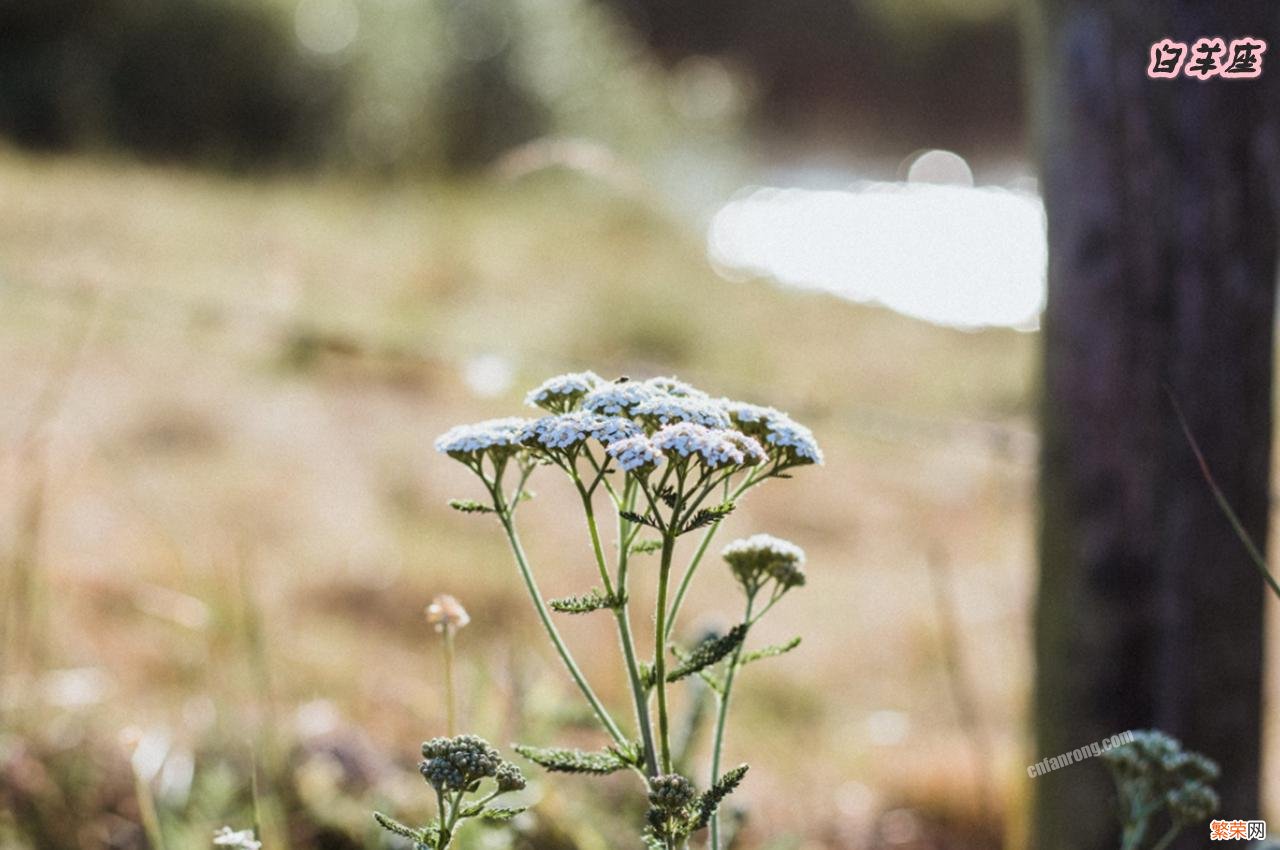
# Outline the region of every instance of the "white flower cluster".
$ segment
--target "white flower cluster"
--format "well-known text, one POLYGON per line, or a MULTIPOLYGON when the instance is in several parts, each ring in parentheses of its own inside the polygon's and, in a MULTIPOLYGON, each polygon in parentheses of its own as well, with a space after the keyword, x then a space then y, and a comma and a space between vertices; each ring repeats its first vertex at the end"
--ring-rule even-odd
POLYGON ((223 826, 213 837, 214 846, 235 848, 239 850, 260 850, 262 843, 255 839, 253 831, 249 830, 233 831, 229 826, 223 826))
POLYGON ((644 382, 647 387, 659 394, 684 398, 709 399, 708 394, 674 377, 655 377, 644 382))
POLYGON ((499 419, 452 428, 435 442, 436 449, 466 462, 486 456, 503 459, 524 449, 543 452, 570 450, 592 438, 608 448, 625 440, 625 445, 609 453, 626 472, 656 468, 660 456, 683 460, 695 457, 706 467, 751 466, 773 459, 783 466, 823 462, 823 456, 811 431, 776 409, 727 399, 712 400, 707 394, 673 377, 607 382, 591 371, 561 375, 547 380, 527 395, 526 402, 553 413, 533 421, 519 418, 499 419))
POLYGON ((607 449, 607 453, 616 460, 619 466, 624 472, 639 473, 650 471, 657 468, 662 462, 662 455, 650 439, 643 435, 638 435, 611 443, 607 449))
POLYGON ((520 448, 521 434, 530 421, 519 417, 511 417, 483 421, 479 423, 455 426, 439 437, 434 444, 437 451, 461 458, 475 457, 488 453, 513 453, 520 448))
POLYGON ((761 585, 771 579, 784 591, 803 585, 806 581, 804 570, 805 554, 801 548, 790 542, 764 533, 758 533, 747 538, 736 540, 727 545, 721 553, 736 578, 750 593, 754 593, 761 585))
POLYGON ((802 548, 791 542, 765 533, 757 533, 749 537, 736 540, 726 545, 720 554, 727 560, 746 557, 760 557, 775 561, 782 561, 801 566, 805 563, 805 554, 802 548))
POLYGON ((621 381, 603 385, 586 394, 582 399, 581 404, 582 409, 593 413, 611 415, 629 415, 635 406, 650 399, 657 393, 644 382, 621 381))
POLYGON ((604 383, 603 379, 590 370, 585 372, 564 374, 549 379, 527 394, 525 401, 529 406, 541 407, 552 412, 566 412, 572 409, 582 397, 604 383))
POLYGON ((657 431, 651 438, 653 446, 662 454, 672 459, 697 457, 705 467, 716 469, 729 465, 747 466, 759 463, 766 459, 765 451, 754 438, 734 432, 711 428, 687 422, 682 422, 667 426, 657 431))
POLYGON ((631 416, 655 426, 665 425, 680 422, 690 422, 712 428, 729 429, 731 425, 729 416, 721 406, 709 400, 690 396, 657 395, 633 406, 631 410, 631 416))
POLYGON ((529 423, 521 430, 520 443, 532 448, 563 450, 582 443, 591 438, 607 446, 614 442, 641 433, 640 427, 629 419, 599 415, 583 411, 544 417, 529 423))
POLYGON ((774 408, 721 398, 720 404, 735 425, 744 433, 757 437, 767 446, 793 463, 811 463, 821 465, 824 461, 824 456, 810 429, 796 422, 788 415, 774 408))

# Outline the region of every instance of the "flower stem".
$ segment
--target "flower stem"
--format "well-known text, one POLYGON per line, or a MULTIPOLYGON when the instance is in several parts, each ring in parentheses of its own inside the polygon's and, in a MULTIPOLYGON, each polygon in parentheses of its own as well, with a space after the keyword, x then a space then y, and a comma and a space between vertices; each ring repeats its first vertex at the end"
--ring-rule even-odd
POLYGON ((1153 845, 1152 850, 1165 850, 1178 835, 1181 831, 1181 824, 1175 823, 1161 838, 1157 843, 1153 845))
POLYGON ((670 773, 672 769, 669 738, 669 723, 666 694, 666 637, 668 629, 666 614, 668 588, 676 538, 672 532, 665 532, 663 536, 663 540, 656 606, 654 677, 657 694, 659 737, 661 752, 661 773, 670 773))
POLYGON ((605 585, 606 594, 615 594, 619 602, 613 609, 634 703, 637 724, 640 731, 644 754, 646 775, 652 777, 657 775, 657 763, 646 691, 641 681, 632 632, 630 627, 626 580, 629 557, 626 533, 628 524, 619 515, 618 536, 619 545, 617 582, 615 587, 610 587, 607 566, 593 509, 588 492, 580 487, 580 492, 596 557, 605 585))
MULTIPOLYGON (((667 616, 666 639, 670 640, 670 633, 696 571, 722 521, 716 521, 706 530, 683 575, 667 616)), ((750 477, 727 497, 726 501, 735 501, 751 486, 755 483, 755 479, 750 477)))
POLYGON ((666 639, 670 639, 670 632, 692 580, 693 575, 720 525, 718 520, 706 530, 685 571, 678 587, 667 618, 666 639))
POLYGON ((446 694, 447 734, 451 737, 456 736, 456 694, 453 663, 454 657, 454 627, 446 622, 443 626, 443 640, 444 670, 446 694))
POLYGON ((552 620, 548 609, 530 569, 527 558, 513 523, 507 511, 500 511, 499 515, 517 564, 519 571, 543 626, 574 681, 611 738, 621 747, 628 743, 626 738, 592 689, 577 665, 552 620))
MULTIPOLYGON (((726 724, 731 695, 747 634, 744 632, 743 638, 734 651, 730 659, 722 693, 718 702, 716 723, 713 741, 709 787, 713 786, 719 779, 726 724)), ((710 850, 720 850, 719 810, 712 814, 710 822, 709 843, 710 850)), ((747 601, 743 620, 748 630, 753 622, 752 616, 755 593, 750 593, 747 597, 747 601)))

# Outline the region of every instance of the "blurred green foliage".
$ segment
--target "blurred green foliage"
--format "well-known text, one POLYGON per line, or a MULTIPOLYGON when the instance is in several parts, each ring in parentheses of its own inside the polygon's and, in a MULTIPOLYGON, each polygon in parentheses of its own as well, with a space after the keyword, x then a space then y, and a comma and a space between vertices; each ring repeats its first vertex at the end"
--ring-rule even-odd
POLYGON ((458 171, 489 163, 502 152, 543 135, 587 137, 627 157, 643 157, 689 130, 668 92, 669 79, 606 7, 583 0, 447 0, 428 4, 395 0, 51 0, 36 5, 0 0, 0 132, 30 148, 126 150, 146 158, 187 161, 223 167, 329 165, 375 171, 458 171))

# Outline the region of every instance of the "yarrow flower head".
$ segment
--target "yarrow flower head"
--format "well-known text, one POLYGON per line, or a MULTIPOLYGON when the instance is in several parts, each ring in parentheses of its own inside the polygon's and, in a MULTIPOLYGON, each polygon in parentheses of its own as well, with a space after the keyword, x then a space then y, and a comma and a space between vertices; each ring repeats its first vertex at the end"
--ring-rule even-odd
POLYGON ((609 415, 630 415, 635 406, 660 394, 645 382, 637 382, 622 380, 602 385, 587 393, 581 400, 581 408, 590 412, 609 415))
POLYGON ((520 437, 529 420, 517 417, 488 420, 473 424, 458 425, 448 430, 435 441, 436 450, 460 460, 478 460, 487 455, 496 460, 503 459, 520 452, 520 437))
POLYGON ((689 422, 682 422, 661 428, 651 438, 652 445, 665 456, 674 460, 697 457, 705 467, 716 469, 728 466, 750 466, 761 462, 765 457, 764 451, 754 438, 726 430, 709 428, 689 422))
POLYGON ((1217 811, 1220 801, 1218 794, 1205 783, 1193 781, 1167 793, 1166 799, 1171 815, 1176 822, 1183 824, 1191 824, 1208 819, 1217 811))
POLYGON ((787 589, 803 585, 805 581, 804 565, 805 553, 800 547, 788 541, 766 534, 761 533, 729 543, 721 553, 737 580, 748 590, 754 590, 771 578, 782 588, 787 589))
POLYGON ((607 449, 607 453, 617 461, 619 467, 625 472, 640 476, 647 474, 657 468, 662 462, 662 454, 648 437, 639 435, 612 442, 607 449))
POLYGON ((692 783, 684 776, 675 773, 656 776, 650 782, 649 801, 653 807, 666 811, 677 811, 690 804, 696 796, 696 790, 692 783))
POLYGON ((1185 781, 1213 781, 1219 776, 1219 768, 1212 760, 1198 753, 1185 751, 1178 740, 1158 730, 1133 732, 1133 741, 1105 752, 1102 756, 1112 768, 1127 776, 1146 778, 1156 782, 1180 784, 1185 781))
POLYGON ((485 778, 497 776, 498 771, 505 763, 498 752, 484 740, 475 735, 463 735, 450 738, 435 738, 422 744, 422 752, 424 759, 419 768, 425 779, 439 792, 471 790, 476 783, 485 778))
POLYGON ((744 433, 758 438, 770 453, 793 465, 814 464, 821 465, 824 461, 824 456, 811 430, 795 421, 788 415, 774 408, 726 399, 721 399, 720 404, 730 417, 734 425, 744 433))
POLYGON ((712 428, 727 429, 731 427, 729 416, 719 405, 704 398, 669 395, 659 395, 632 406, 631 416, 655 428, 664 425, 680 422, 689 422, 712 428))
POLYGON ((494 777, 500 792, 518 791, 526 788, 526 781, 519 767, 509 762, 503 761, 496 770, 494 777))
POLYGON ((604 416, 584 411, 575 411, 568 413, 544 417, 525 425, 520 434, 520 442, 527 447, 540 450, 566 450, 586 442, 590 437, 607 446, 616 441, 641 433, 640 427, 628 419, 615 416, 604 416))
POLYGON ((256 839, 252 829, 236 831, 227 826, 222 826, 214 835, 212 843, 216 846, 235 848, 235 850, 260 850, 262 843, 256 839))
POLYGON ((1162 805, 1166 805, 1176 826, 1184 826, 1208 818, 1218 809, 1219 797, 1209 784, 1218 778, 1220 770, 1215 762, 1201 754, 1184 750, 1180 742, 1163 732, 1153 730, 1132 732, 1133 740, 1119 747, 1103 752, 1101 757, 1112 771, 1125 804, 1122 811, 1154 811, 1162 805))
POLYGON ((564 374, 549 379, 527 394, 525 401, 529 406, 540 407, 554 413, 564 413, 572 410, 585 395, 604 383, 603 379, 590 370, 585 372, 564 374))
POLYGON ((693 386, 674 377, 657 377, 646 380, 645 385, 659 394, 684 398, 709 399, 709 395, 693 386))

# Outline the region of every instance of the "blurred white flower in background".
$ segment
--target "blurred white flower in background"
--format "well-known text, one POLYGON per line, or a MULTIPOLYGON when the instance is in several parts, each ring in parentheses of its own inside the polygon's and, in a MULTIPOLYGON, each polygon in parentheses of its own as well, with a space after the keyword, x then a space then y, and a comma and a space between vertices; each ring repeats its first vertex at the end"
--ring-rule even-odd
POLYGON ((514 377, 514 370, 509 360, 497 354, 486 354, 469 359, 463 368, 463 378, 470 390, 477 396, 483 398, 492 398, 502 395, 511 387, 514 377))

